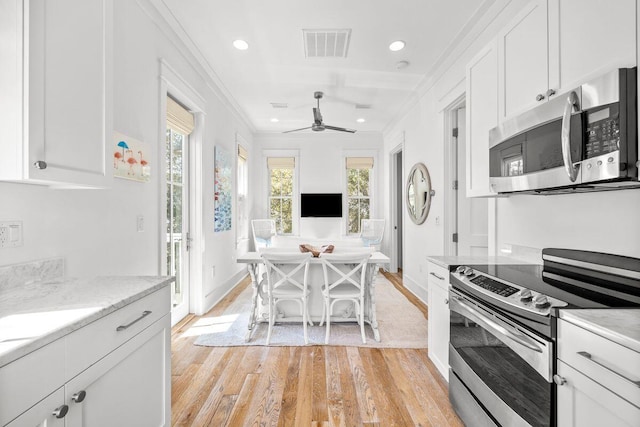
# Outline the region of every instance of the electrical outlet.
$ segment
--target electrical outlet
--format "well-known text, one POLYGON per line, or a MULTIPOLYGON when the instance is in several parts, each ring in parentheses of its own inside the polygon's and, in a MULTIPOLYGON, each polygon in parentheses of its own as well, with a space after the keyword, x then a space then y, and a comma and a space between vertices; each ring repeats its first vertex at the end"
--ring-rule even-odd
POLYGON ((138 215, 136 219, 136 226, 137 232, 144 232, 144 216, 142 215, 138 215))
POLYGON ((212 277, 215 277, 216 271, 216 267, 214 266, 212 266, 212 277))
POLYGON ((22 221, 7 221, 5 222, 0 222, 0 248, 5 247, 15 247, 22 246, 23 242, 22 235, 22 221))

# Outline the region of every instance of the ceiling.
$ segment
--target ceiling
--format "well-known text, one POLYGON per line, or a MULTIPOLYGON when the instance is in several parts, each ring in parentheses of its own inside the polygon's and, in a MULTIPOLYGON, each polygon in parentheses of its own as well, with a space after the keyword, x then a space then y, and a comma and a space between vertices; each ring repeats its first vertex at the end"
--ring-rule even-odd
POLYGON ((464 0, 326 0, 319 2, 304 0, 234 0, 225 2, 206 0, 158 0, 155 5, 164 9, 163 15, 213 77, 215 81, 256 132, 277 132, 310 126, 313 121, 314 91, 325 92, 320 105, 325 124, 356 129, 360 131, 382 131, 391 123, 422 81, 426 79, 469 30, 492 1, 464 0), (305 57, 305 41, 302 30, 316 30, 350 29, 350 41, 345 57, 305 57), (403 50, 394 53, 388 49, 393 40, 402 40, 407 44, 403 50), (235 39, 244 39, 250 47, 243 51, 235 49, 232 44, 235 39), (271 103, 284 103, 288 108, 274 108, 271 103), (398 68, 398 61, 408 61, 407 67, 398 68), (364 124, 355 121, 360 118, 365 119, 364 124))

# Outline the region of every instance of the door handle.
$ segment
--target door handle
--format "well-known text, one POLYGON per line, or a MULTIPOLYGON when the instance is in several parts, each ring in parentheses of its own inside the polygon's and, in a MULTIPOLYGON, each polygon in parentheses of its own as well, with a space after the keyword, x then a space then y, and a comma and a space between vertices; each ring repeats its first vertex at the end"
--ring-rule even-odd
POLYGON ((570 130, 571 115, 574 110, 577 112, 580 110, 579 105, 579 101, 576 93, 573 91, 569 93, 565 107, 562 121, 561 138, 561 145, 564 165, 567 174, 572 183, 577 180, 578 167, 574 166, 571 156, 571 128, 570 130))

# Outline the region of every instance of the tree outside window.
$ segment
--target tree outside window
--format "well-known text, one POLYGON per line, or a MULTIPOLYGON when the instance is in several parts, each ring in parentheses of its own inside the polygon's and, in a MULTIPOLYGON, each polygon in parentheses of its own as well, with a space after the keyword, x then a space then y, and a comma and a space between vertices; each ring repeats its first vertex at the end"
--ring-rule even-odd
POLYGON ((294 158, 268 158, 270 187, 269 200, 270 218, 276 220, 276 227, 279 234, 291 234, 293 231, 293 210, 294 178, 294 158))
POLYGON ((347 197, 348 211, 347 234, 356 234, 360 232, 361 219, 370 219, 371 195, 371 181, 373 162, 373 158, 346 158, 347 170, 346 176, 347 178, 347 197))

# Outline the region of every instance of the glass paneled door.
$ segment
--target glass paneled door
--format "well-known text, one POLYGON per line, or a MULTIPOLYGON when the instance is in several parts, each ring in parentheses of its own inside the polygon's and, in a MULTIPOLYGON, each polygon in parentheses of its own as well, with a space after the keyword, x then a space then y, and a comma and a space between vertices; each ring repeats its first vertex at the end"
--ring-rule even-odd
POLYGON ((189 223, 188 158, 188 136, 169 127, 166 132, 166 274, 176 277, 172 290, 172 324, 174 324, 189 313, 189 252, 191 241, 189 233, 189 223))

